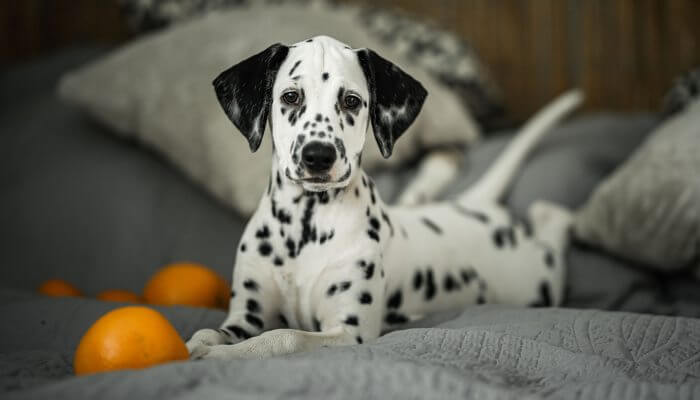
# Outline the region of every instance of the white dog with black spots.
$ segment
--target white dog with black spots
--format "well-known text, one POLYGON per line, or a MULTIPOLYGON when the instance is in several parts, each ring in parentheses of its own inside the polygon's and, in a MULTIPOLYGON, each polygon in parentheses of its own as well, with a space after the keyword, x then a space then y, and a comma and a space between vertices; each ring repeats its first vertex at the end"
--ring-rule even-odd
POLYGON ((394 143, 416 118, 427 95, 422 85, 395 65, 368 49, 355 49, 324 35, 289 46, 276 44, 221 73, 213 83, 224 111, 256 151, 268 124, 274 146, 270 182, 239 243, 233 275, 229 314, 218 329, 198 330, 187 343, 192 359, 262 358, 332 346, 366 343, 376 339, 385 330, 432 313, 488 302, 528 306, 555 306, 562 302, 565 273, 564 256, 571 215, 556 206, 539 202, 530 207, 528 220, 517 220, 498 202, 530 149, 550 128, 581 102, 582 95, 575 91, 563 95, 532 119, 522 130, 478 183, 455 200, 416 206, 387 206, 380 198, 373 182, 361 169, 361 156, 367 132, 371 130, 384 157, 390 157, 394 143))

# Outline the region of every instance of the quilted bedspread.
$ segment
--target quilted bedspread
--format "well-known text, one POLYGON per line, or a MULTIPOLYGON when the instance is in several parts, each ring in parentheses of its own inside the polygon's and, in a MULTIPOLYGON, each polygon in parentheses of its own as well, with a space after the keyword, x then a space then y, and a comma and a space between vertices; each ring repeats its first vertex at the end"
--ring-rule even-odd
MULTIPOLYGON (((72 377, 71 358, 81 333, 99 315, 115 305, 80 299, 53 299, 20 296, 4 301, 0 309, 6 324, 0 342, 0 377, 8 399, 132 398, 137 399, 280 399, 430 399, 590 398, 597 399, 700 399, 700 319, 657 316, 634 313, 568 309, 523 309, 495 306, 474 306, 460 313, 444 314, 388 334, 369 344, 336 348, 261 360, 179 362, 148 369, 72 377)), ((199 328, 216 324, 223 316, 222 312, 188 308, 161 308, 185 338, 199 328)))

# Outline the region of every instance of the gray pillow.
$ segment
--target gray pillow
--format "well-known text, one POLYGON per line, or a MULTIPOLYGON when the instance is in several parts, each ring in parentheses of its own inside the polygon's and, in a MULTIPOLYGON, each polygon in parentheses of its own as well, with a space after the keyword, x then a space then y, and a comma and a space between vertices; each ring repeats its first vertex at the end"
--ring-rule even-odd
POLYGON ((641 147, 618 169, 600 184, 584 207, 579 210, 575 222, 575 233, 577 237, 587 242, 604 248, 618 255, 662 270, 671 271, 689 267, 700 268, 700 101, 696 101, 658 127, 641 147))
POLYGON ((429 147, 472 143, 479 135, 479 129, 472 117, 462 106, 458 97, 435 79, 424 68, 403 58, 395 48, 384 46, 365 30, 357 28, 358 9, 348 7, 340 10, 318 3, 312 9, 287 5, 268 7, 253 5, 244 9, 214 13, 176 25, 171 29, 139 39, 106 57, 65 76, 60 85, 61 96, 81 106, 124 137, 135 138, 163 154, 195 181, 200 183, 219 200, 245 215, 252 213, 268 180, 271 150, 269 135, 263 140, 261 151, 253 155, 245 141, 229 121, 217 102, 211 84, 212 79, 225 69, 276 42, 293 43, 321 33, 330 35, 355 47, 369 47, 398 64, 422 83, 430 94, 419 117, 398 142, 390 159, 384 160, 371 140, 363 153, 363 166, 371 168, 383 165, 397 165, 410 159, 429 147))

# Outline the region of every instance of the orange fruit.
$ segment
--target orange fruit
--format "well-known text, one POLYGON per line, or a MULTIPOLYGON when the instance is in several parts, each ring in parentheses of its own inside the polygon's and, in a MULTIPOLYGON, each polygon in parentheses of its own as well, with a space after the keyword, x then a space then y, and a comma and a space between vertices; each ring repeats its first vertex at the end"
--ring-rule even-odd
POLYGON ((107 290, 102 292, 97 295, 97 299, 105 301, 123 302, 127 302, 140 303, 144 300, 137 294, 129 291, 117 289, 113 289, 111 290, 107 290))
POLYGON ((227 308, 230 290, 229 286, 221 276, 211 269, 196 263, 176 263, 165 266, 154 274, 145 287, 144 292, 144 298, 149 304, 168 305, 182 305, 213 308, 227 308))
POLYGON ((142 306, 129 306, 116 309, 107 313, 98 319, 86 332, 81 339, 74 356, 74 370, 77 375, 124 369, 144 368, 165 362, 188 359, 188 351, 184 342, 173 327, 165 317, 155 310, 142 306))
POLYGON ((45 295, 50 296, 64 297, 65 296, 82 296, 82 293, 75 287, 69 283, 63 280, 57 279, 52 279, 43 282, 38 288, 38 292, 45 295))

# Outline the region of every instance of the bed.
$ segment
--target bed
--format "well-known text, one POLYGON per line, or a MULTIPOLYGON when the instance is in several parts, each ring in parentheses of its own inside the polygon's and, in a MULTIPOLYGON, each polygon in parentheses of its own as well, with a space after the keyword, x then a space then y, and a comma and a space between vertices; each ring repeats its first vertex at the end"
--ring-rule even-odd
MULTIPOLYGON (((372 343, 261 360, 180 362, 143 370, 74 377, 71 358, 82 333, 98 316, 120 305, 84 298, 45 298, 34 293, 39 281, 58 276, 93 294, 113 286, 140 292, 146 279, 161 265, 182 259, 199 261, 229 277, 235 246, 246 221, 182 176, 168 162, 135 143, 117 139, 78 110, 58 100, 54 88, 61 73, 105 53, 103 48, 77 47, 4 72, 0 79, 0 253, 4 256, 0 277, 0 380, 3 399, 148 398, 251 398, 388 399, 425 398, 506 399, 513 398, 700 399, 700 283, 683 275, 662 274, 575 242, 569 253, 566 303, 561 308, 527 309, 491 305, 477 306, 433 316, 389 333, 372 343)), ((658 122, 655 115, 598 113, 578 116, 552 133, 525 167, 507 199, 516 213, 523 213, 529 203, 541 197, 575 208, 583 203, 597 183, 623 161, 658 122)), ((454 195, 475 180, 507 141, 512 132, 494 132, 467 153, 460 179, 445 196, 454 195)), ((223 311, 183 307, 157 307, 186 339, 197 329, 216 326, 224 317, 223 311)), ((412 169, 373 172, 385 199, 391 199, 412 174, 412 169)))

